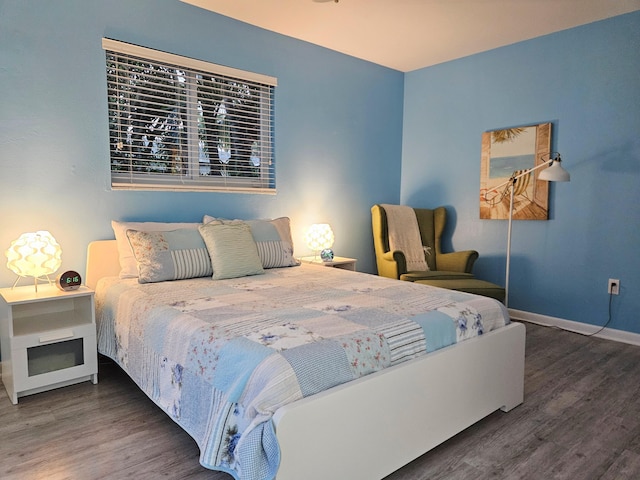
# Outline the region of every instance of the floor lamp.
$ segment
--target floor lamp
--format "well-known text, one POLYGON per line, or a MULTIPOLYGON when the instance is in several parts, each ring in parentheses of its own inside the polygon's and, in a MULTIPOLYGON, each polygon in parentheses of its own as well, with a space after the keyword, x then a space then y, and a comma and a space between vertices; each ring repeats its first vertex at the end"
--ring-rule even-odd
POLYGON ((570 175, 561 165, 561 158, 560 154, 555 152, 540 157, 543 162, 529 169, 514 172, 508 180, 494 188, 493 190, 498 190, 505 186, 501 199, 509 192, 510 198, 508 224, 506 263, 505 284, 505 306, 508 307, 509 295, 509 285, 510 263, 512 226, 514 199, 514 192, 516 185, 518 179, 527 175, 534 171, 547 166, 549 166, 538 175, 538 180, 560 182, 566 182, 570 181, 570 175))

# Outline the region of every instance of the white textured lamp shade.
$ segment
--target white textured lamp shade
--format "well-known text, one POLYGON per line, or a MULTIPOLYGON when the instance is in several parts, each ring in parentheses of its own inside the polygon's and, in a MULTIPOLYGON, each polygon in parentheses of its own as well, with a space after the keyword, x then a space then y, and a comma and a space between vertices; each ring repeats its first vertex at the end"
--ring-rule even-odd
POLYGON ((37 291, 37 279, 55 273, 61 265, 61 250, 60 246, 52 235, 47 231, 39 231, 31 233, 24 233, 18 239, 13 241, 5 253, 7 257, 7 267, 20 277, 34 277, 37 291))
POLYGON ((324 249, 328 249, 332 247, 334 242, 334 234, 329 224, 312 224, 305 234, 305 242, 310 249, 317 252, 324 249))

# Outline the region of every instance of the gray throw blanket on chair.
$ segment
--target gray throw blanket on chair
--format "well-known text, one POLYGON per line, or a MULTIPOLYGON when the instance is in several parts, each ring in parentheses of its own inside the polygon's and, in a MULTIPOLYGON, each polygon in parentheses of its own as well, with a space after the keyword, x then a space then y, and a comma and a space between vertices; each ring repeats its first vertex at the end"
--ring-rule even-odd
POLYGON ((414 209, 408 206, 381 204, 386 213, 390 249, 392 252, 398 250, 403 252, 405 256, 407 265, 407 271, 428 271, 429 269, 425 257, 425 248, 422 243, 418 224, 414 209))

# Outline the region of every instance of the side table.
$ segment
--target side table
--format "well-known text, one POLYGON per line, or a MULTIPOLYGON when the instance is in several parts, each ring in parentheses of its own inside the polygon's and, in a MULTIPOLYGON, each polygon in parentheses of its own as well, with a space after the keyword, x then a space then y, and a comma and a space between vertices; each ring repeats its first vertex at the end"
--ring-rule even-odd
POLYGON ((318 257, 311 256, 307 257, 301 257, 300 261, 304 263, 319 265, 353 271, 356 271, 356 265, 357 259, 345 257, 334 257, 332 261, 324 261, 318 257))
POLYGON ((0 335, 2 362, 2 381, 13 404, 17 404, 19 397, 89 380, 96 384, 98 371, 94 301, 94 291, 83 286, 76 290, 64 292, 52 285, 41 285, 36 293, 34 287, 0 288, 0 335))

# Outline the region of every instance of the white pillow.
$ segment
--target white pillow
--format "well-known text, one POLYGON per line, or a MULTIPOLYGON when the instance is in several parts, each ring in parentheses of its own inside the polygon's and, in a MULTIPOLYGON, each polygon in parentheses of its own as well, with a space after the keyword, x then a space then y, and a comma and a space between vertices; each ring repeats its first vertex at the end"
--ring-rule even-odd
POLYGON ((168 231, 180 229, 197 229, 200 223, 174 223, 152 222, 128 222, 112 221, 111 224, 116 238, 120 265, 121 269, 120 274, 120 278, 138 278, 138 271, 137 264, 126 232, 128 229, 147 232, 160 231, 168 231))

